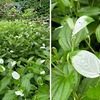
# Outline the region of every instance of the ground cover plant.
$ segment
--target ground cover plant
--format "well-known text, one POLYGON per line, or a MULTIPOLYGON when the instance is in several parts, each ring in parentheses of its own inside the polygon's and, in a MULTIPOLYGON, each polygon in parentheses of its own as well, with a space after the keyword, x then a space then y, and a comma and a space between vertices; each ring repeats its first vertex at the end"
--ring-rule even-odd
POLYGON ((0 99, 5 100, 25 100, 23 99, 30 100, 48 100, 49 96, 49 52, 49 28, 45 27, 44 25, 33 22, 21 21, 15 20, 17 21, 3 21, 3 19, 0 23, 0 99))
POLYGON ((31 5, 29 1, 34 1, 32 0, 15 0, 17 1, 11 0, 2 0, 4 1, 0 1, 0 13, 1 18, 0 21, 0 100, 49 100, 49 76, 50 56, 49 49, 50 51, 49 44, 49 24, 48 20, 49 16, 49 11, 47 14, 46 10, 43 15, 41 13, 41 18, 36 18, 40 15, 39 14, 36 10, 36 16, 33 15, 35 15, 35 11, 33 11, 37 9, 33 9, 33 5, 31 5), (22 7, 25 7, 24 12, 22 12, 22 7), (19 6, 20 5, 19 9, 15 6, 19 6))
POLYGON ((100 16, 99 18, 100 10, 100 5, 99 0, 52 0, 52 8, 51 6, 52 14, 52 100, 100 100, 100 24, 100 16))

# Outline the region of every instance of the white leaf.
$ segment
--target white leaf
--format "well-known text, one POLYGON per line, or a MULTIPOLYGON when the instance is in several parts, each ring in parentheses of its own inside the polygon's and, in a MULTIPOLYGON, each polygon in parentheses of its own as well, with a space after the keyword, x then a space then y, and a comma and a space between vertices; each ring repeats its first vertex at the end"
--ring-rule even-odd
POLYGON ((74 31, 73 29, 72 36, 78 33, 81 29, 85 27, 93 21, 94 21, 93 18, 92 18, 88 16, 83 16, 81 17, 76 21, 74 31))
POLYGON ((15 91, 16 96, 17 95, 23 96, 25 95, 21 92, 23 91, 15 91))
POLYGON ((79 52, 74 56, 72 58, 72 63, 75 69, 82 75, 89 78, 95 78, 100 76, 100 60, 92 53, 88 51, 83 50, 79 52))
POLYGON ((4 62, 5 61, 1 58, 0 60, 0 64, 3 64, 4 62))
POLYGON ((45 71, 41 71, 40 74, 43 75, 45 74, 45 71))
POLYGON ((46 60, 41 60, 41 63, 44 63, 45 61, 46 60))
POLYGON ((10 53, 14 53, 14 51, 12 50, 10 50, 10 53))
POLYGON ((20 75, 15 71, 12 72, 12 77, 17 80, 20 78, 20 75))
POLYGON ((10 65, 15 66, 16 65, 16 61, 14 61, 10 63, 12 64, 10 65))

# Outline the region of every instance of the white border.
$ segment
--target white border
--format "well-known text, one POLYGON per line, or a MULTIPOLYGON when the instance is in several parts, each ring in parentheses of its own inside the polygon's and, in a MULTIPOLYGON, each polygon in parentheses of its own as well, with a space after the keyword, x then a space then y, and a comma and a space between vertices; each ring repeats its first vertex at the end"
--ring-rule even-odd
POLYGON ((51 100, 51 96, 52 98, 51 93, 51 41, 52 43, 51 39, 52 41, 51 36, 51 0, 50 1, 50 10, 49 8, 50 12, 50 21, 49 19, 50 25, 50 100, 51 100))

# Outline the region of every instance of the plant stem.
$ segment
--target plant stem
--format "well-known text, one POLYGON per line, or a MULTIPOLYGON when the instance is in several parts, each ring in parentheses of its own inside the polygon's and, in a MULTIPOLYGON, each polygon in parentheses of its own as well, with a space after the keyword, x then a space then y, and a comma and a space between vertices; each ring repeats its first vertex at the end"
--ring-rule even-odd
POLYGON ((79 100, 78 96, 77 96, 76 92, 73 91, 73 94, 74 100, 79 100))
POLYGON ((94 0, 92 0, 92 2, 91 6, 95 5, 94 4, 94 0))
POLYGON ((67 76, 64 72, 53 63, 51 64, 60 72, 64 75, 67 76))
POLYGON ((89 44, 87 40, 85 40, 85 41, 93 53, 95 53, 95 52, 91 46, 90 43, 89 44))

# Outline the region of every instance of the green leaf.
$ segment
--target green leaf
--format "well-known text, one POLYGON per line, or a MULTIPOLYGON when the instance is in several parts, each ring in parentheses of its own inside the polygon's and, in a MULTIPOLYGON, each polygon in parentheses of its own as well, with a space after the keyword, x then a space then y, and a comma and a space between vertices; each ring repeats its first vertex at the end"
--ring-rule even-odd
POLYGON ((89 97, 91 99, 100 99, 100 82, 99 82, 94 86, 90 87, 87 92, 87 97, 89 97))
POLYGON ((64 51, 68 51, 71 50, 72 43, 71 42, 71 37, 72 33, 70 32, 72 32, 69 26, 68 25, 64 25, 66 26, 63 26, 60 32, 59 37, 59 43, 63 49, 64 51))
POLYGON ((57 1, 55 4, 54 2, 51 6, 51 12, 57 4, 57 1))
POLYGON ((56 0, 58 1, 58 5, 61 10, 61 11, 64 15, 65 10, 65 6, 63 2, 61 1, 63 0, 56 0))
POLYGON ((38 92, 37 90, 36 93, 32 100, 48 100, 49 98, 49 86, 46 84, 43 85, 38 88, 38 92))
POLYGON ((94 21, 93 18, 92 18, 88 16, 82 16, 76 21, 74 31, 73 29, 72 36, 73 36, 78 33, 78 32, 89 24, 94 21))
MULTIPOLYGON (((80 99, 82 100, 90 100, 90 97, 89 99, 87 96, 85 96, 80 99)), ((92 99, 91 100, 98 100, 96 99, 92 99)))
POLYGON ((61 26, 57 28, 53 31, 52 40, 58 40, 58 38, 60 31, 62 27, 61 26))
POLYGON ((67 100, 71 93, 73 88, 74 82, 74 80, 73 73, 71 73, 67 76, 60 76, 62 75, 56 76, 52 76, 52 100, 67 100))
POLYGON ((72 29, 73 31, 74 28, 74 24, 73 19, 68 16, 65 16, 62 22, 64 21, 67 22, 71 30, 72 29))
POLYGON ((98 27, 99 23, 99 21, 95 21, 93 22, 87 26, 89 33, 88 32, 89 35, 93 34, 97 27, 98 27))
POLYGON ((4 68, 1 64, 0 67, 0 72, 4 72, 5 70, 5 66, 4 68))
POLYGON ((61 0, 64 6, 69 7, 71 6, 71 2, 68 0, 61 0))
POLYGON ((9 90, 5 95, 2 100, 14 100, 15 96, 15 94, 13 90, 9 90))
POLYGON ((96 30, 96 37, 98 42, 100 43, 100 25, 99 25, 96 30))
POLYGON ((38 88, 38 91, 41 93, 49 93, 49 86, 46 84, 43 85, 38 88))
MULTIPOLYGON (((86 95, 86 93, 89 88, 90 87, 96 85, 99 79, 100 78, 91 78, 93 79, 89 78, 84 78, 81 82, 80 84, 77 92, 78 92, 80 98, 81 98, 86 95)), ((82 100, 83 100, 83 99, 82 98, 82 100)))
POLYGON ((7 87, 7 86, 11 81, 11 77, 7 76, 6 76, 1 80, 0 87, 0 91, 1 91, 7 87))
POLYGON ((43 85, 43 81, 42 77, 38 77, 37 80, 36 80, 38 85, 43 85))
POLYGON ((40 93, 35 94, 35 96, 31 99, 34 100, 49 100, 49 94, 45 93, 46 94, 42 93, 38 92, 40 93))
POLYGON ((100 61, 94 54, 90 52, 85 50, 80 50, 82 51, 76 52, 76 55, 71 58, 72 62, 73 65, 76 70, 82 75, 89 78, 95 78, 100 76, 100 68, 99 64, 100 66, 100 61))
POLYGON ((82 4, 88 4, 89 3, 88 0, 80 0, 78 1, 82 4))
POLYGON ((89 16, 94 16, 99 14, 100 12, 100 8, 96 7, 95 7, 87 6, 89 7, 84 7, 79 10, 78 9, 77 15, 80 16, 86 15, 89 16))
POLYGON ((86 39, 86 38, 88 34, 89 33, 87 28, 86 27, 82 29, 81 28, 81 32, 80 30, 77 34, 74 34, 76 35, 72 37, 72 41, 73 47, 75 47, 79 46, 79 44, 82 40, 86 39))
POLYGON ((30 80, 33 76, 33 74, 31 73, 29 73, 25 75, 22 77, 21 83, 22 81, 21 86, 24 87, 26 92, 29 92, 31 89, 31 85, 30 80))

